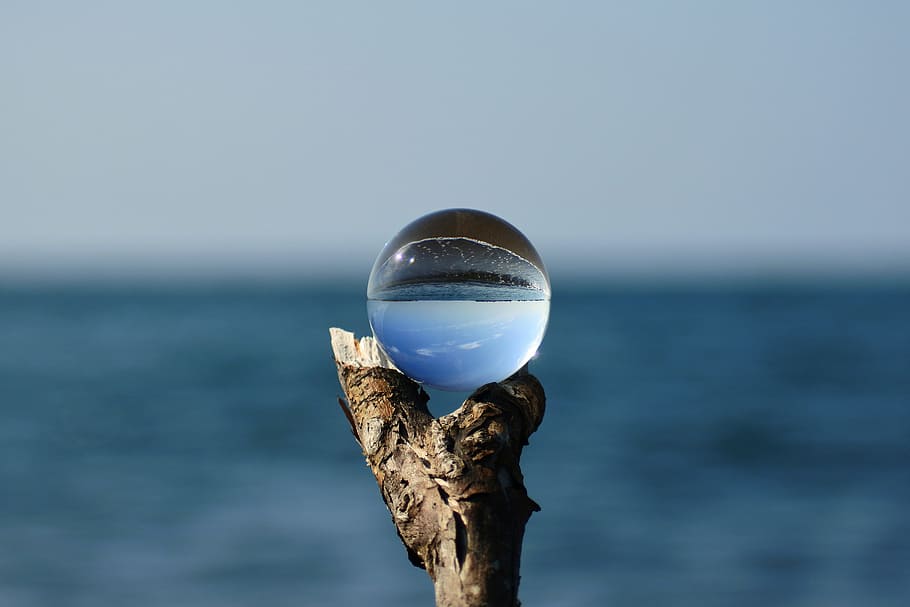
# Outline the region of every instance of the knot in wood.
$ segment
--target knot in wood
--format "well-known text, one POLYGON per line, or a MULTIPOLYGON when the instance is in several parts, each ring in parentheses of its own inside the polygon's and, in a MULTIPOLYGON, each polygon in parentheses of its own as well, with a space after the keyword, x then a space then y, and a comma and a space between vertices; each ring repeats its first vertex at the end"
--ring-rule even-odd
POLYGON ((382 418, 376 417, 365 419, 359 433, 363 448, 366 455, 371 456, 377 453, 382 444, 383 437, 386 424, 382 418))

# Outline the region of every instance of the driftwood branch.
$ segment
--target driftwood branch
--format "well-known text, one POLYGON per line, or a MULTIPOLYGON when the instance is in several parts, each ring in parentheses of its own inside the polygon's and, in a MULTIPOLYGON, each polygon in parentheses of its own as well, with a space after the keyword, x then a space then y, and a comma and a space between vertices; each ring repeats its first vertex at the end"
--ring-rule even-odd
POLYGON ((338 400, 371 469, 413 565, 426 569, 434 584, 437 607, 517 607, 521 545, 528 517, 540 507, 527 496, 519 463, 522 448, 543 419, 545 404, 544 390, 535 377, 521 372, 505 381, 480 387, 454 413, 435 419, 427 408, 428 395, 414 382, 393 368, 371 337, 356 340, 352 333, 332 328, 330 333, 339 379, 347 400, 338 400))

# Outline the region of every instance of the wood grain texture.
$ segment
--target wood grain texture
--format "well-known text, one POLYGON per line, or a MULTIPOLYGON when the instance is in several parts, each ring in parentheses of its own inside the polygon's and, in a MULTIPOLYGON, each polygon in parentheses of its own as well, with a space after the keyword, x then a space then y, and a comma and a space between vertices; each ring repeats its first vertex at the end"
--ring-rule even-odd
POLYGON ((517 607, 521 550, 526 522, 539 507, 527 494, 519 464, 522 449, 543 419, 546 398, 541 384, 531 375, 522 372, 500 383, 481 386, 452 414, 434 419, 427 408, 428 397, 420 386, 393 368, 371 338, 356 340, 350 332, 331 328, 331 338, 339 379, 347 401, 340 401, 413 565, 426 569, 434 584, 437 607, 517 607))

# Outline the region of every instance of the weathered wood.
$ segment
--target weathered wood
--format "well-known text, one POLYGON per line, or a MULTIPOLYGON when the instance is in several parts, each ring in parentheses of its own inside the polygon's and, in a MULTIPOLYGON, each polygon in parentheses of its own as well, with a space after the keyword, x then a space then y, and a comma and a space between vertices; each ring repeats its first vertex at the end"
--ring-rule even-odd
POLYGON ((434 584, 437 607, 518 607, 519 566, 523 536, 528 517, 540 507, 527 496, 519 463, 522 448, 543 419, 545 404, 544 389, 534 376, 521 372, 505 381, 480 387, 455 412, 435 419, 427 408, 428 395, 414 382, 396 370, 369 336, 357 341, 351 333, 333 328, 330 332, 340 383, 348 401, 340 401, 372 472, 413 565, 426 569, 434 584))

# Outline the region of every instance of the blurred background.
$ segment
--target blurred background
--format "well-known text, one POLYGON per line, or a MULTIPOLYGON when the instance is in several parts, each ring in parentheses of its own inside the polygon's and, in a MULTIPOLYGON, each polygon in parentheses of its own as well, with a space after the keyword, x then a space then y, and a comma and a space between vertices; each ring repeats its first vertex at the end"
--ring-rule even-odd
MULTIPOLYGON (((374 256, 399 228, 428 211, 461 205, 495 212, 525 231, 549 266, 554 293, 549 331, 532 369, 548 390, 548 415, 522 458, 529 493, 543 508, 528 524, 523 557, 521 601, 526 605, 906 605, 910 599, 910 133, 909 6, 898 2, 693 3, 445 4, 418 3, 20 2, 0 6, 0 546, 0 606, 430 605, 433 590, 425 572, 412 568, 335 398, 339 392, 326 329, 336 325, 366 335, 365 287, 374 256)), ((464 395, 435 393, 429 406, 439 415, 455 409, 464 395)))

